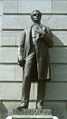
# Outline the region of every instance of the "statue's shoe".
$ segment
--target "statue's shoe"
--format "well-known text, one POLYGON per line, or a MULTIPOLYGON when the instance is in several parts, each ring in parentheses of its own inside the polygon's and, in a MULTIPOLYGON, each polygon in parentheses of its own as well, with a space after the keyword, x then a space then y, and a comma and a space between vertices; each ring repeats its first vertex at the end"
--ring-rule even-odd
POLYGON ((25 109, 28 108, 28 104, 23 102, 24 103, 22 103, 16 108, 19 110, 25 109))
POLYGON ((43 102, 41 101, 39 101, 36 106, 36 109, 43 109, 43 102))

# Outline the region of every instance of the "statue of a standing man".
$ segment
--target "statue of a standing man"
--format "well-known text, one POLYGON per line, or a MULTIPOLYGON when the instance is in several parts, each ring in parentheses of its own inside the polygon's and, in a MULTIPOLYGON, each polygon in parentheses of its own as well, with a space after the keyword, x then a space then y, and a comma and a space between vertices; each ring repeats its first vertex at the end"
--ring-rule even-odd
POLYGON ((53 46, 52 35, 52 34, 49 28, 45 26, 44 26, 40 23, 42 15, 42 13, 38 10, 34 10, 31 14, 31 18, 33 22, 33 24, 30 28, 24 29, 22 36, 21 42, 20 43, 18 47, 18 64, 23 67, 23 75, 24 75, 22 91, 22 98, 21 103, 18 107, 17 109, 22 110, 20 109, 27 108, 28 108, 29 100, 30 89, 31 85, 31 81, 34 79, 38 81, 38 99, 39 97, 36 108, 42 108, 42 106, 44 98, 45 85, 44 85, 47 78, 48 69, 50 72, 49 63, 50 65, 49 60, 49 52, 48 48, 51 48, 53 46))

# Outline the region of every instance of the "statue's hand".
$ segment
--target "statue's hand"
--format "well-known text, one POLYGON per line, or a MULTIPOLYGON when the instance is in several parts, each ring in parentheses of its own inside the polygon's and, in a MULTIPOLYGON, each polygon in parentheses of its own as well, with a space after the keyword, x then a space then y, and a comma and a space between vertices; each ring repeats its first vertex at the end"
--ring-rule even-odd
POLYGON ((18 66, 19 64, 22 68, 23 67, 26 61, 24 60, 26 59, 18 59, 18 66))
POLYGON ((37 29, 39 30, 37 31, 39 34, 39 36, 43 38, 45 34, 45 31, 41 29, 37 29))

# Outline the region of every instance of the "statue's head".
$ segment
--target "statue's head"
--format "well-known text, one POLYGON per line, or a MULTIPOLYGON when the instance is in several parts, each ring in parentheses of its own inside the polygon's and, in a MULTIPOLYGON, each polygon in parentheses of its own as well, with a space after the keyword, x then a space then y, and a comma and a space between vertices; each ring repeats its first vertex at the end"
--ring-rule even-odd
POLYGON ((34 10, 31 14, 31 18, 33 22, 38 23, 40 23, 42 15, 42 13, 38 10, 34 10))

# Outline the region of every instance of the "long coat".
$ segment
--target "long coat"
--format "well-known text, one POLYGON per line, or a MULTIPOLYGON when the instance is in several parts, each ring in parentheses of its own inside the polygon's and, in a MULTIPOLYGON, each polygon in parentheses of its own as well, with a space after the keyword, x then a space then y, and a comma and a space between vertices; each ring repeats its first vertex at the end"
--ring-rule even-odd
MULTIPOLYGON (((53 44, 52 38, 52 34, 49 28, 45 26, 41 25, 42 30, 44 30, 44 37, 41 38, 39 34, 36 39, 37 39, 36 46, 36 57, 37 67, 38 79, 50 79, 51 78, 50 67, 50 61, 49 52, 49 48, 52 48, 53 44)), ((31 31, 31 27, 29 28, 28 28, 23 31, 21 41, 18 47, 18 54, 17 52, 18 56, 18 64, 22 66, 24 65, 22 65, 23 63, 22 62, 25 60, 23 59, 27 59, 25 58, 30 55, 31 49, 31 41, 30 43, 31 39, 30 35, 31 31), (20 57, 22 60, 23 61, 20 63, 19 61, 20 57)), ((32 32, 34 32, 33 30, 32 32)))

